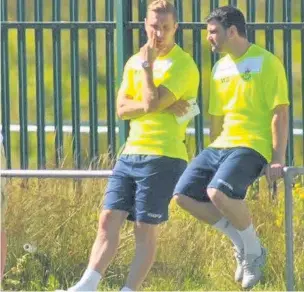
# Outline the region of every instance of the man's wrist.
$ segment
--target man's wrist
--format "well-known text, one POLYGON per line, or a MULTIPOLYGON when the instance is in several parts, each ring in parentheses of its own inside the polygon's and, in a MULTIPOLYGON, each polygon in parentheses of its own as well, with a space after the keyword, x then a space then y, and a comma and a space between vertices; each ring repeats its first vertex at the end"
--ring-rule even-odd
POLYGON ((152 68, 153 67, 153 63, 147 60, 143 60, 142 62, 141 60, 141 67, 144 69, 152 68))
POLYGON ((273 158, 270 163, 271 164, 278 164, 285 165, 285 157, 283 158, 273 158))

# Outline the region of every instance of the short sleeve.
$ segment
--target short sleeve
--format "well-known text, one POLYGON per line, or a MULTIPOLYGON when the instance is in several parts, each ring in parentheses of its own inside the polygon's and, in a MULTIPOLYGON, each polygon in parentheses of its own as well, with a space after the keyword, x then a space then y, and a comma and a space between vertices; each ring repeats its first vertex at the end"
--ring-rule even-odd
POLYGON ((209 111, 208 109, 209 114, 213 115, 220 116, 224 115, 223 110, 223 106, 220 98, 217 96, 216 91, 216 83, 214 79, 214 74, 215 68, 214 66, 210 79, 210 84, 209 103, 209 111))
POLYGON ((124 92, 127 95, 133 96, 135 95, 134 82, 133 75, 134 77, 134 70, 133 70, 131 65, 132 61, 132 59, 129 59, 126 64, 124 68, 123 77, 122 82, 120 87, 120 91, 124 92))
POLYGON ((189 61, 184 63, 178 62, 172 65, 172 66, 166 73, 163 80, 160 85, 164 86, 172 92, 177 100, 178 100, 187 93, 191 92, 192 93, 197 92, 199 84, 199 72, 197 67, 193 60, 189 58, 189 61))
POLYGON ((286 75, 285 70, 283 65, 277 57, 272 56, 272 58, 266 61, 263 70, 262 78, 263 80, 265 96, 268 106, 270 110, 274 109, 276 106, 284 104, 289 104, 288 93, 288 89, 286 75))

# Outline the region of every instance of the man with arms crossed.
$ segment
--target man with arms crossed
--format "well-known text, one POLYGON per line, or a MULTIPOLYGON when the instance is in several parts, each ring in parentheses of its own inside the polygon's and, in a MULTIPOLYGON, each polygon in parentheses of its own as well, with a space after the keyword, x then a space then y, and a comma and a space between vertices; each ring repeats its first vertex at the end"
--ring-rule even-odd
POLYGON ((248 209, 244 200, 247 189, 265 168, 267 180, 271 183, 280 177, 284 166, 288 132, 288 94, 286 78, 284 69, 279 59, 269 52, 254 44, 249 43, 246 34, 246 26, 244 16, 240 10, 230 6, 216 8, 207 18, 208 39, 214 52, 226 53, 226 55, 216 63, 212 71, 210 90, 209 111, 211 115, 211 145, 200 153, 190 164, 179 180, 174 193, 178 204, 198 219, 206 222, 225 234, 232 240, 236 251, 237 269, 235 275, 235 281, 242 281, 242 288, 252 288, 261 278, 261 268, 265 265, 266 254, 255 232, 248 209))
POLYGON ((135 291, 139 288, 153 264, 156 252, 156 246, 158 225, 168 219, 168 206, 173 194, 174 188, 187 163, 187 154, 184 142, 187 122, 178 124, 174 113, 181 115, 185 113, 186 100, 196 98, 199 81, 199 72, 191 56, 184 52, 175 42, 175 34, 177 27, 176 12, 173 5, 164 0, 156 0, 149 5, 145 22, 145 27, 149 41, 141 48, 139 53, 131 57, 126 64, 122 84, 118 94, 117 109, 118 116, 123 119, 130 119, 130 133, 124 149, 113 170, 113 175, 109 180, 105 196, 104 208, 101 212, 97 237, 93 246, 88 266, 84 274, 78 283, 68 290, 75 291, 95 291, 101 278, 118 249, 120 228, 126 219, 133 220, 136 245, 135 255, 123 291, 135 291))

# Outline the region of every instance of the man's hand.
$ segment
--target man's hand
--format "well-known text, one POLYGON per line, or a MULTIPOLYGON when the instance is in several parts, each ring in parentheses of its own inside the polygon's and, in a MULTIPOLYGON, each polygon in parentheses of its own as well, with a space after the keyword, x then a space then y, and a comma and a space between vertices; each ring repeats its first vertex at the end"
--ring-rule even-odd
POLYGON ((175 115, 179 117, 184 115, 186 114, 188 110, 189 104, 186 100, 181 100, 181 99, 175 102, 165 110, 165 111, 175 115))
POLYGON ((270 185, 274 182, 280 178, 282 178, 283 174, 283 170, 284 164, 282 163, 275 162, 271 162, 266 166, 265 171, 266 178, 268 182, 270 185))
POLYGON ((153 64, 157 57, 159 53, 159 49, 158 51, 157 46, 156 34, 154 33, 151 38, 147 42, 140 50, 140 56, 142 60, 142 61, 146 61, 151 65, 153 64))

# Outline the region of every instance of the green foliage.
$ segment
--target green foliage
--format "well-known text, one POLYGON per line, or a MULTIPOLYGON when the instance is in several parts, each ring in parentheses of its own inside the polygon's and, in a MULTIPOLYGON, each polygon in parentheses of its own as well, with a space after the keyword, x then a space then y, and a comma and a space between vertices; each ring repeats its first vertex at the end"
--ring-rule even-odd
MULTIPOLYGON (((7 190, 10 197, 7 215, 7 224, 9 243, 8 247, 9 253, 6 272, 3 284, 4 290, 53 290, 57 288, 67 288, 77 281, 85 269, 96 233, 99 212, 105 186, 105 182, 98 180, 85 180, 81 183, 73 180, 23 180, 15 179, 9 183, 7 190), (38 250, 29 254, 22 248, 26 242, 36 246, 38 250)), ((240 290, 240 286, 232 281, 235 265, 230 241, 224 236, 208 226, 201 223, 176 206, 173 201, 170 210, 170 221, 161 226, 157 259, 143 286, 143 290, 163 291, 168 290, 203 290, 207 291, 222 290, 240 290)), ((268 255, 264 281, 253 290, 263 291, 285 290, 284 278, 285 260, 284 208, 283 187, 279 185, 278 197, 274 200, 270 199, 266 186, 266 182, 262 181, 260 185, 261 192, 254 196, 250 195, 248 202, 253 215, 255 225, 263 243, 267 249, 268 255)), ((122 229, 119 251, 99 287, 100 290, 117 290, 124 284, 134 252, 133 225, 128 222, 122 229)), ((294 190, 294 218, 295 278, 298 290, 303 290, 304 276, 303 270, 304 262, 304 233, 303 229, 304 199, 304 189, 301 184, 297 183, 294 190)))
MULTIPOLYGON (((44 40, 44 63, 46 124, 54 124, 54 97, 53 74, 53 46, 51 29, 46 29, 43 34, 44 40)), ((88 31, 82 28, 79 32, 79 37, 80 95, 81 122, 89 122, 89 109, 88 74, 89 70, 88 51, 88 31)), ((99 121, 105 121, 107 104, 106 78, 107 74, 106 68, 105 33, 104 29, 98 29, 96 33, 98 97, 98 117, 99 121)), ((36 123, 36 81, 37 83, 35 64, 36 60, 35 53, 35 39, 34 30, 27 30, 26 37, 27 75, 28 115, 29 123, 36 123)), ((71 122, 71 73, 70 63, 71 59, 70 36, 69 30, 64 29, 61 33, 62 48, 61 52, 62 58, 62 86, 63 118, 64 122, 71 122)), ((9 36, 9 67, 10 75, 11 123, 19 123, 19 104, 18 100, 19 90, 16 85, 18 73, 17 29, 10 29, 9 36)), ((302 110, 301 75, 301 40, 300 31, 294 31, 292 35, 292 75, 294 106, 294 119, 300 119, 302 110)), ((209 80, 211 65, 211 56, 209 45, 206 40, 206 33, 205 29, 202 33, 202 61, 203 67, 201 72, 203 89, 204 119, 208 120, 207 110, 208 106, 209 80)), ((54 167, 54 134, 47 134, 47 155, 48 167, 54 167)), ((35 134, 29 134, 30 152, 30 167, 36 168, 36 158, 37 140, 35 134)), ((19 134, 12 134, 13 167, 19 167, 19 134)), ((283 58, 283 32, 277 29, 274 33, 275 43, 275 54, 283 58)), ((265 22, 265 0, 256 0, 256 22, 265 22)), ((43 21, 52 21, 52 0, 43 0, 43 21)), ((184 49, 191 54, 194 41, 191 30, 184 30, 184 49)), ((72 165, 71 160, 72 138, 65 134, 64 152, 68 163, 72 165)), ((97 0, 96 15, 98 21, 105 21, 105 1, 97 0)), ((34 21, 34 1, 25 0, 26 16, 27 21, 34 21)), ((292 1, 292 20, 300 23, 300 1, 292 1)), ((79 21, 87 21, 87 1, 79 1, 79 21)), ((184 1, 184 21, 192 21, 192 1, 184 1)), ((10 21, 16 21, 16 1, 8 1, 8 17, 10 21)), ((275 21, 279 22, 283 20, 282 1, 275 1, 275 21)), ((69 21, 69 0, 62 1, 61 16, 63 21, 69 21)), ((302 153, 301 141, 296 140, 296 164, 302 164, 302 153)), ((100 153, 106 153, 108 148, 106 135, 100 133, 100 153)), ((202 21, 210 11, 209 1, 202 1, 201 11, 202 21)), ((82 139, 83 157, 87 158, 89 146, 89 141, 84 133, 82 139)), ((256 35, 256 43, 265 47, 265 32, 257 30, 256 35)), ((134 30, 134 51, 138 51, 138 31, 134 30)), ((138 20, 137 1, 133 0, 134 6, 133 10, 134 20, 138 20)), ((239 1, 239 7, 247 15, 246 1, 239 1)), ((193 152, 194 143, 193 139, 189 139, 189 152, 193 152)), ((220 0, 220 5, 224 5, 229 2, 220 0)), ((115 37, 115 49, 118 45, 115 37)), ((114 83, 116 89, 120 84, 114 83)), ((115 58, 115 74, 117 74, 115 58)))

